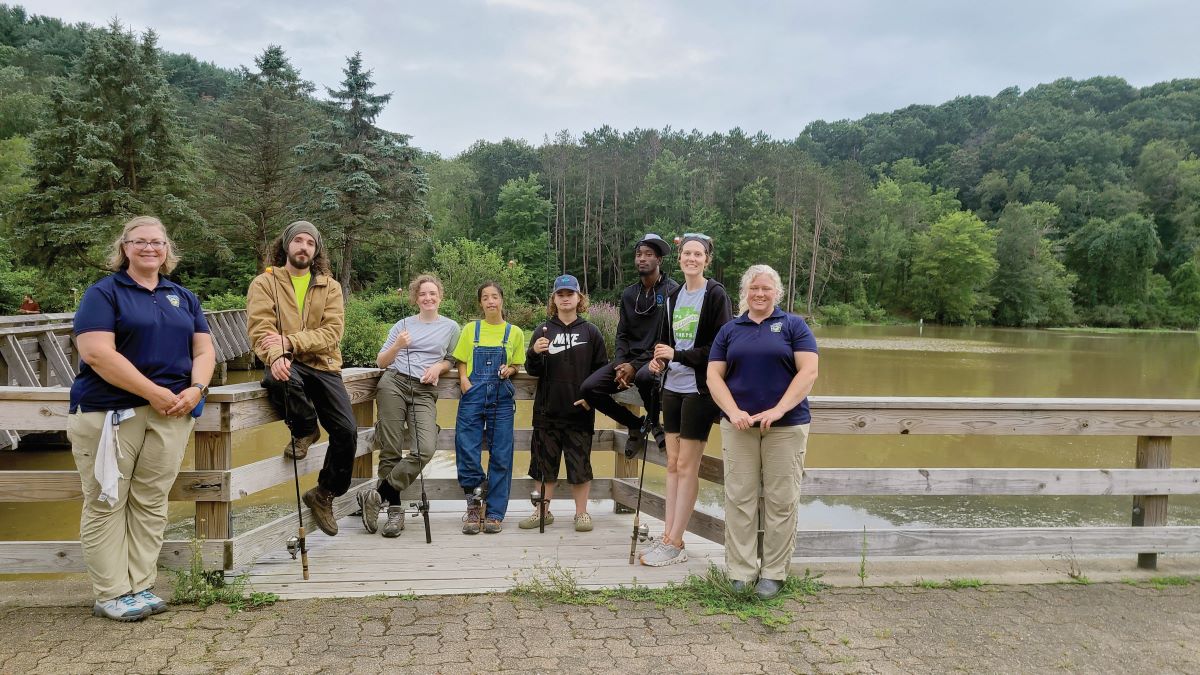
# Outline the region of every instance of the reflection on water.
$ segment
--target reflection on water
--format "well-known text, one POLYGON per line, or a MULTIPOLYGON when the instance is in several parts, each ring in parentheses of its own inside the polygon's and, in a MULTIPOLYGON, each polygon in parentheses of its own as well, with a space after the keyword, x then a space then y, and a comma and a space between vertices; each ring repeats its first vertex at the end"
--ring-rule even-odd
MULTIPOLYGON (((816 395, 1040 397, 1200 398, 1200 340, 1195 333, 1106 333, 946 327, 884 326, 817 328, 822 353, 816 395)), ((1134 466, 1135 438, 1129 437, 812 436, 806 460, 808 467, 1004 467, 1122 468, 1134 466)), ((1126 497, 821 497, 802 500, 801 527, 852 529, 896 526, 1117 525, 1130 523, 1130 498, 1126 497)), ((0 504, 0 539, 74 539, 78 537, 78 502, 0 504)), ((240 532, 295 506, 292 485, 283 485, 235 502, 235 531, 240 532)), ((276 455, 288 440, 282 423, 234 434, 235 464, 241 465, 276 455)), ((74 469, 69 452, 0 452, 0 469, 74 469)), ((1171 497, 1169 514, 1171 524, 1200 524, 1200 497, 1171 497)), ((1200 467, 1200 440, 1176 437, 1172 449, 1174 467, 1200 467)), ((699 501, 704 511, 719 512, 724 497, 721 486, 702 483, 699 501)), ((170 515, 177 527, 170 536, 187 536, 192 504, 172 502, 170 515)), ((445 451, 433 459, 427 477, 455 477, 453 453, 445 451)), ((664 471, 652 465, 645 472, 648 488, 663 493, 664 471)), ((456 402, 439 404, 439 425, 453 427, 456 402)), ((613 457, 597 452, 595 475, 612 476, 613 457)), ((518 402, 516 426, 530 425, 531 401, 518 402)), ((529 465, 529 453, 517 452, 514 475, 524 475, 529 465)), ((720 432, 716 428, 705 453, 720 456, 720 432)), ((513 515, 525 514, 522 496, 514 495, 513 515)), ((254 379, 258 374, 230 372, 233 382, 254 379)), ((302 481, 302 490, 316 483, 314 473, 302 481)), ((194 466, 190 447, 184 467, 194 466)), ((599 426, 612 426, 601 416, 599 426)))

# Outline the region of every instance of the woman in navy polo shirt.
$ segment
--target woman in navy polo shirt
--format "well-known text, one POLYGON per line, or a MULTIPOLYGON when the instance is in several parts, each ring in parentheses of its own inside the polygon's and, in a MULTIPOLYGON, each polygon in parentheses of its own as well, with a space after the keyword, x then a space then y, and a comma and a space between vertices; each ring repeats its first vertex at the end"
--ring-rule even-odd
POLYGON ((804 320, 777 307, 783 285, 777 272, 767 265, 753 265, 741 277, 739 315, 720 329, 710 351, 707 380, 709 391, 722 412, 721 425, 724 457, 726 534, 726 566, 737 591, 757 581, 754 592, 767 599, 776 595, 785 583, 795 543, 797 508, 810 420, 807 397, 819 373, 816 340, 804 320), (762 524, 764 532, 761 568, 757 559, 758 501, 763 500, 762 524))
POLYGON ((190 291, 164 277, 179 262, 173 245, 159 219, 143 215, 128 221, 115 241, 107 264, 115 272, 87 289, 74 316, 74 332, 81 360, 80 372, 72 387, 67 432, 82 483, 84 500, 80 523, 82 550, 95 596, 94 615, 122 621, 135 621, 166 609, 166 603, 152 592, 167 516, 167 496, 177 476, 190 434, 215 365, 215 352, 199 300, 190 291))

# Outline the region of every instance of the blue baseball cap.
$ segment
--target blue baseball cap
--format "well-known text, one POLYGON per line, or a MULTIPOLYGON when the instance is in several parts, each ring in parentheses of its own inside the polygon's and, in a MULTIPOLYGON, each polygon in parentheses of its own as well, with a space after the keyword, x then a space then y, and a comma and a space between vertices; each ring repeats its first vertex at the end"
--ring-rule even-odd
POLYGON ((581 291, 580 284, 575 276, 567 274, 557 277, 554 281, 552 293, 561 290, 570 290, 580 294, 581 291))

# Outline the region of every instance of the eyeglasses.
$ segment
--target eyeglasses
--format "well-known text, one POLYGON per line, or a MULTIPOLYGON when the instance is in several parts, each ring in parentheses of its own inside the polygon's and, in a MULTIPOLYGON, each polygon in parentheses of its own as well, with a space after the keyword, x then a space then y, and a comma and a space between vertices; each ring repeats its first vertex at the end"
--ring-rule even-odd
POLYGON ((124 243, 130 245, 137 250, 142 250, 148 248, 155 250, 162 250, 167 247, 167 242, 162 240, 151 240, 137 239, 135 240, 125 240, 124 243))

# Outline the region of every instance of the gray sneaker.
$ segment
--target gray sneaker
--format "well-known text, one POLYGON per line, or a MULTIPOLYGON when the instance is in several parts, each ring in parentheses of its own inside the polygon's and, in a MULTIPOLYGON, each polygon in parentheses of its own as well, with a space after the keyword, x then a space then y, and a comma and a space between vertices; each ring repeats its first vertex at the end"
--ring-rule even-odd
POLYGON ((378 520, 383 502, 378 490, 370 489, 369 490, 361 491, 357 494, 357 501, 361 514, 361 519, 365 529, 370 534, 374 534, 378 529, 378 520))
POLYGON ((152 612, 144 601, 131 594, 127 594, 104 601, 95 601, 92 615, 118 621, 127 622, 140 621, 152 612))
POLYGON ((637 553, 639 561, 644 556, 653 550, 658 548, 662 543, 661 536, 655 536, 646 540, 645 544, 641 550, 637 553))
POLYGON ((769 599, 775 597, 782 590, 784 583, 783 581, 764 578, 760 578, 755 588, 755 592, 758 597, 764 599, 769 599))
POLYGON ((686 551, 682 548, 668 543, 660 543, 658 547, 646 553, 641 559, 642 564, 654 567, 659 567, 686 562, 688 558, 686 551))
POLYGON ((132 595, 136 598, 140 600, 147 606, 148 611, 148 615, 158 614, 167 611, 168 607, 166 602, 161 598, 154 594, 148 589, 146 589, 132 595))
POLYGON ((399 537, 405 528, 405 511, 403 505, 399 506, 388 506, 387 511, 387 519, 382 529, 381 533, 383 537, 392 538, 399 537))

